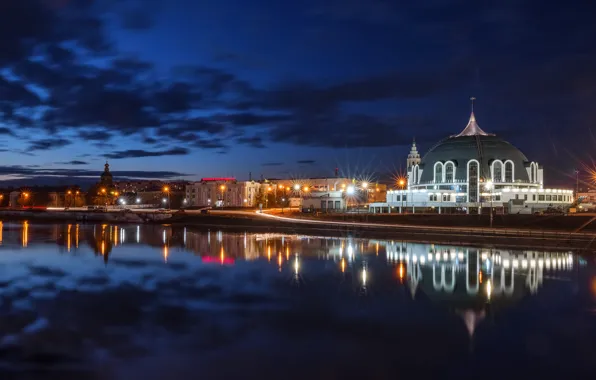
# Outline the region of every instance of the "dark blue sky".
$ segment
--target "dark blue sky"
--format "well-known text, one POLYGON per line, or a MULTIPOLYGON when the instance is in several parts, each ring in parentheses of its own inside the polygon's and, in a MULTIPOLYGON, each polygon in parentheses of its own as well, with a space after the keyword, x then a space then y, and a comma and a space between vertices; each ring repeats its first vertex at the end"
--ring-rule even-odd
POLYGON ((47 181, 95 175, 107 157, 121 176, 195 179, 206 176, 277 177, 332 174, 335 167, 348 176, 376 172, 380 180, 404 166, 411 139, 415 136, 422 153, 440 139, 463 129, 469 116, 469 96, 477 96, 476 113, 481 128, 510 140, 530 158, 546 164, 546 180, 559 181, 590 157, 594 140, 592 132, 596 99, 596 29, 592 20, 596 7, 585 1, 568 1, 555 7, 538 0, 508 0, 493 2, 431 0, 408 5, 388 0, 305 0, 300 2, 223 0, 6 0, 0 7, 0 64, 2 68, 0 110, 3 115, 0 174, 4 180, 24 179, 43 174, 47 181))

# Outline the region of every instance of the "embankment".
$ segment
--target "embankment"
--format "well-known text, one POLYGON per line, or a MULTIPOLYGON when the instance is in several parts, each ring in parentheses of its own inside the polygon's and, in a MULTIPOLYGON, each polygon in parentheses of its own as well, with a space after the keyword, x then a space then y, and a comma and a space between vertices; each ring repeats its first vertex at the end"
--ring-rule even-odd
POLYGON ((482 226, 482 217, 476 225, 470 218, 460 219, 460 224, 449 224, 447 219, 432 218, 436 225, 430 224, 425 216, 419 219, 409 217, 406 223, 388 223, 384 220, 373 222, 363 220, 303 217, 299 219, 277 219, 248 215, 187 215, 174 217, 170 223, 191 226, 243 231, 247 230, 280 232, 317 235, 348 236, 387 239, 397 239, 463 245, 497 245, 501 247, 519 247, 535 249, 576 249, 589 250, 596 249, 596 232, 576 233, 572 231, 581 225, 581 218, 576 220, 569 216, 568 224, 558 218, 552 218, 552 224, 562 227, 558 229, 550 229, 538 228, 542 224, 530 223, 530 218, 524 218, 526 223, 522 224, 520 219, 517 225, 523 225, 527 228, 487 228, 482 226))

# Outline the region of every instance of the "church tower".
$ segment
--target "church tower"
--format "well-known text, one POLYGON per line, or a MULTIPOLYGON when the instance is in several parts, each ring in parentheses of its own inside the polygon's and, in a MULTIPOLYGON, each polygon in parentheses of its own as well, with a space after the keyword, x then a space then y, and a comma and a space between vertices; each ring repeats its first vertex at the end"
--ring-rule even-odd
POLYGON ((416 146, 415 140, 414 138, 410 152, 408 155, 407 162, 407 167, 408 169, 415 165, 416 165, 420 164, 421 160, 421 158, 416 146))
POLYGON ((109 165, 107 161, 104 167, 104 171, 101 175, 101 179, 100 182, 101 186, 106 187, 112 187, 113 185, 113 178, 111 173, 109 169, 109 165))

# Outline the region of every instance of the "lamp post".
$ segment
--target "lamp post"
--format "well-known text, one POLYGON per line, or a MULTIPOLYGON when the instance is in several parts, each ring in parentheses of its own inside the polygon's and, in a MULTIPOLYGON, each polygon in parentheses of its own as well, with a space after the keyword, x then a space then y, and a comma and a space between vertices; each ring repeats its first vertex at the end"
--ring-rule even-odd
POLYGON ((77 207, 77 199, 80 193, 80 191, 78 190, 75 191, 74 206, 77 207))
POLYGON ((101 194, 102 193, 104 197, 104 201, 106 209, 107 209, 107 192, 106 188, 102 188, 101 190, 101 194))
POLYGON ((488 180, 485 185, 485 187, 488 191, 489 189, 490 205, 490 228, 492 228, 493 224, 493 188, 494 186, 492 180, 488 180))
POLYGON ((29 197, 29 193, 27 192, 23 192, 22 195, 24 199, 23 204, 23 208, 24 206, 28 201, 29 197))
POLYGON ((166 193, 168 202, 167 205, 168 209, 171 209, 170 198, 170 190, 169 186, 165 186, 163 189, 164 192, 166 193))
POLYGON ((226 186, 222 184, 220 187, 220 188, 222 195, 222 206, 220 207, 224 207, 225 203, 225 193, 224 193, 226 186))
POLYGON ((404 179, 400 179, 399 181, 399 185, 401 189, 401 193, 400 197, 401 201, 400 213, 403 213, 404 199, 404 191, 405 181, 404 179))

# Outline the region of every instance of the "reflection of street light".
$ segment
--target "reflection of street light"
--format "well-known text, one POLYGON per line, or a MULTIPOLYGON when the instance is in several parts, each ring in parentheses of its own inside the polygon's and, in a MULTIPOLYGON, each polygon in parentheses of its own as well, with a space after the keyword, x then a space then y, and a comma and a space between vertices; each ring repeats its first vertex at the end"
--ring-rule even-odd
POLYGON ((492 180, 488 180, 485 185, 485 187, 490 193, 489 192, 490 200, 490 226, 492 229, 493 223, 493 184, 492 180))

